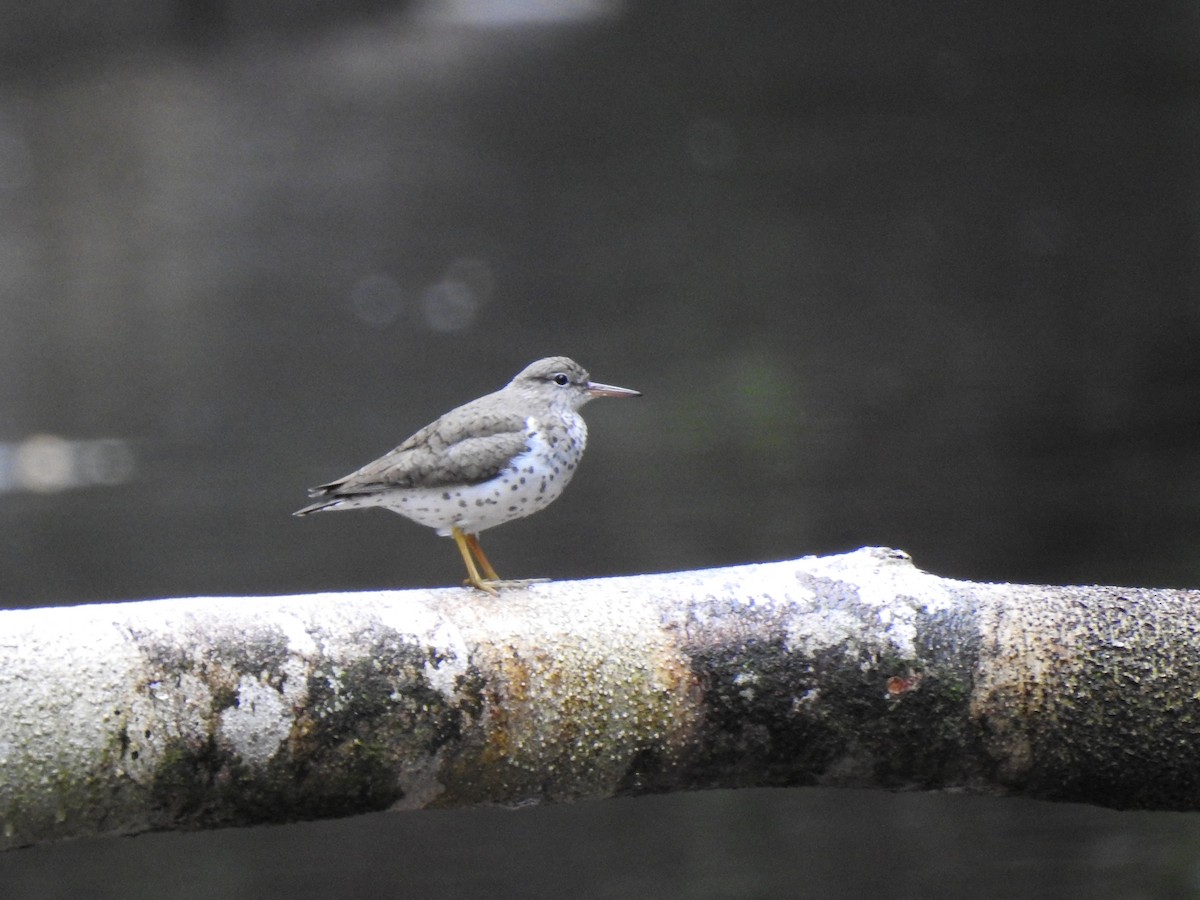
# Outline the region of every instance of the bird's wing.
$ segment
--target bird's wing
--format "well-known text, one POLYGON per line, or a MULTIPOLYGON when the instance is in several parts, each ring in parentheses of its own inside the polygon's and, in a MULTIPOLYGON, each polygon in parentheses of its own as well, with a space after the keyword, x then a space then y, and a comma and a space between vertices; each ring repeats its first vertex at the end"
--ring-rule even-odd
POLYGON ((345 496, 374 493, 395 488, 433 488, 482 482, 496 475, 516 456, 528 449, 526 421, 517 415, 473 415, 472 403, 453 411, 420 430, 390 452, 343 478, 312 489, 309 493, 314 497, 345 496))

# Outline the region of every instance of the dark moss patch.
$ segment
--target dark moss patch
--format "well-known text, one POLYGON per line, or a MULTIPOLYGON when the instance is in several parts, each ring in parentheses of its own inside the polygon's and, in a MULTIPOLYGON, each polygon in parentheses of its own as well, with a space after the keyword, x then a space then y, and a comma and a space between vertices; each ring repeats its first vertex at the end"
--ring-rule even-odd
POLYGON ((991 779, 993 766, 986 752, 979 723, 972 717, 970 707, 979 657, 979 638, 976 618, 957 612, 919 613, 917 617, 914 659, 884 661, 877 673, 885 685, 887 713, 877 719, 868 734, 874 750, 874 777, 879 786, 935 788, 950 784, 964 784, 991 779), (898 676, 911 682, 913 689, 893 692, 886 689, 887 679, 898 676))
POLYGON ((774 641, 750 640, 735 647, 722 647, 693 655, 693 667, 701 685, 710 731, 703 743, 704 753, 688 763, 697 786, 730 786, 813 783, 840 746, 823 715, 811 715, 801 710, 802 699, 819 685, 820 676, 810 659, 786 651, 782 637, 774 641))
POLYGON ((308 678, 307 706, 299 714, 289 749, 289 769, 297 779, 289 801, 307 815, 338 815, 386 808, 403 798, 397 775, 413 761, 430 755, 462 734, 464 712, 428 683, 426 664, 437 665, 448 660, 430 654, 409 636, 385 629, 371 635, 370 648, 339 673, 314 672, 308 678))
MULTIPOLYGON (((360 634, 362 645, 356 656, 340 666, 327 662, 307 676, 305 707, 293 710, 295 718, 288 742, 265 763, 250 766, 219 739, 220 712, 238 705, 238 683, 244 674, 263 679, 262 664, 280 672, 285 661, 271 641, 227 655, 228 644, 213 645, 193 657, 160 647, 152 658, 173 667, 161 671, 149 690, 163 691, 162 685, 178 684, 186 673, 204 680, 212 695, 206 738, 192 742, 170 741, 163 752, 150 790, 163 819, 196 828, 338 816, 385 809, 402 799, 401 774, 461 735, 464 713, 428 683, 427 670, 451 660, 430 652, 411 636, 383 628, 360 634)), ((128 750, 128 734, 120 752, 128 750)))
POLYGON ((182 741, 170 741, 164 749, 151 788, 152 805, 163 817, 164 821, 200 828, 235 823, 240 820, 229 806, 227 793, 219 788, 230 781, 230 774, 237 764, 233 756, 221 750, 213 736, 192 745, 182 741))
POLYGON ((783 636, 694 649, 692 665, 701 685, 709 732, 702 742, 705 751, 688 761, 695 786, 798 785, 821 783, 881 785, 891 787, 931 787, 961 782, 988 765, 976 723, 970 717, 969 707, 978 655, 977 629, 974 620, 947 613, 918 614, 914 653, 909 657, 887 647, 850 639, 808 654, 792 646, 783 636))

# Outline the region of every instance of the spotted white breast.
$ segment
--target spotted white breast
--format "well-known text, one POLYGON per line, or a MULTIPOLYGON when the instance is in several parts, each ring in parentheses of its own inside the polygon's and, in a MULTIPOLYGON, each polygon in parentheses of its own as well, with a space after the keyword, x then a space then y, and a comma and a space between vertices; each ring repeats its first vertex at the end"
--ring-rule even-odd
POLYGON ((587 428, 582 416, 572 413, 563 418, 562 424, 538 420, 531 416, 526 419, 526 450, 512 459, 494 478, 477 484, 435 488, 412 488, 395 490, 343 500, 343 508, 380 505, 423 525, 434 528, 443 536, 449 535, 452 526, 474 534, 541 510, 560 495, 572 477, 586 446, 587 428))

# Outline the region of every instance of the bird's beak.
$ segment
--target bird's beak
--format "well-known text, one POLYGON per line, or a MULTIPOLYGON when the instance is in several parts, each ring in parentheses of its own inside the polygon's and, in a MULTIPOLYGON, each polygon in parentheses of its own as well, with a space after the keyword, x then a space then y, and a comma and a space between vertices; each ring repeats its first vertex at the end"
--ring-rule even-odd
POLYGON ((641 392, 626 388, 591 382, 589 381, 586 387, 588 394, 593 397, 613 397, 617 398, 626 397, 635 397, 642 396, 641 392))

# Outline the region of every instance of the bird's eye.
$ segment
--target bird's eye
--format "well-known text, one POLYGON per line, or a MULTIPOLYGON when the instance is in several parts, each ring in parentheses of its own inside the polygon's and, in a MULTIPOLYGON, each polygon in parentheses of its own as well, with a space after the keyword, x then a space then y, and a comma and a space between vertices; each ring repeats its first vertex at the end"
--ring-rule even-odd
POLYGON ((566 374, 562 373, 557 373, 551 377, 555 383, 560 386, 564 386, 568 384, 570 380, 566 374))

